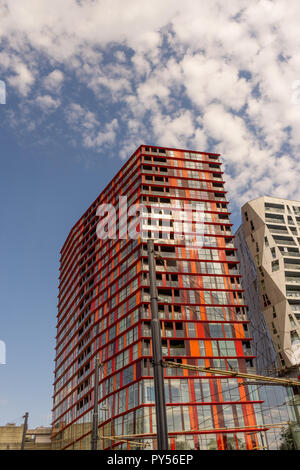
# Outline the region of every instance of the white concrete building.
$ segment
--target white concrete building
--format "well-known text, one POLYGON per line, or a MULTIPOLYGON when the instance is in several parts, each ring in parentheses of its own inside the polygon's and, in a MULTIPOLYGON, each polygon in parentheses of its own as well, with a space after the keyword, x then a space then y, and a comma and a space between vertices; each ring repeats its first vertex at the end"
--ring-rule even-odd
POLYGON ((279 367, 288 371, 288 375, 299 375, 300 353, 300 201, 294 201, 269 197, 260 197, 245 204, 242 208, 242 228, 240 232, 244 237, 255 264, 257 272, 258 291, 261 299, 263 314, 271 335, 278 358, 279 367))

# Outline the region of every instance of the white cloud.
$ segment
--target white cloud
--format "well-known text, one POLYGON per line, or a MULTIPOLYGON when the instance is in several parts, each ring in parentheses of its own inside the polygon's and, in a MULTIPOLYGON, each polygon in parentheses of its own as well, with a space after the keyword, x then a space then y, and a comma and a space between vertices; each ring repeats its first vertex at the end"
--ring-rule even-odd
POLYGON ((212 59, 203 54, 186 54, 181 64, 183 71, 183 75, 182 79, 187 91, 187 93, 191 100, 201 108, 216 100, 233 109, 238 111, 246 102, 251 90, 251 88, 244 78, 239 79, 238 75, 239 69, 232 64, 228 64, 223 60, 212 59))
POLYGON ((109 122, 103 124, 97 119, 95 114, 76 103, 72 103, 67 109, 65 113, 67 121, 75 131, 79 128, 81 129, 82 143, 86 148, 93 148, 100 151, 104 145, 113 143, 114 142, 119 125, 116 117, 109 122))
POLYGON ((114 141, 116 137, 116 132, 118 128, 118 123, 117 119, 113 119, 113 120, 105 125, 103 131, 98 131, 94 138, 89 135, 85 136, 84 143, 86 147, 89 147, 100 148, 105 144, 112 144, 114 141))
POLYGON ((8 84, 11 86, 16 88, 21 95, 27 96, 29 92, 35 81, 34 77, 32 73, 24 63, 14 60, 12 65, 13 75, 8 76, 8 84))
POLYGON ((155 0, 147 3, 136 0, 95 1, 25 0, 21 2, 8 0, 0 5, 0 40, 5 38, 5 50, 0 55, 0 71, 6 75, 9 86, 16 88, 25 99, 39 82, 45 87, 37 100, 50 108, 61 99, 65 102, 64 113, 71 130, 80 134, 82 145, 101 151, 102 145, 114 143, 117 135, 123 133, 118 145, 122 159, 141 143, 141 139, 164 145, 195 147, 200 150, 209 150, 223 153, 229 195, 239 205, 245 198, 252 198, 265 193, 300 199, 299 181, 300 167, 297 156, 300 149, 300 104, 292 103, 293 83, 300 78, 300 48, 299 25, 300 5, 298 0, 289 0, 288 7, 285 0, 242 0, 199 2, 192 0, 155 0), (63 82, 71 76, 77 84, 95 95, 95 103, 82 102, 69 105, 75 100, 70 95, 55 97, 63 82), (41 73, 40 60, 48 61, 50 71, 46 77, 41 73))
POLYGON ((161 115, 157 113, 153 114, 152 119, 152 123, 154 135, 158 138, 158 145, 185 148, 188 146, 188 141, 192 139, 194 134, 194 126, 191 112, 186 111, 174 116, 167 116, 161 115))
POLYGON ((61 71, 56 69, 57 70, 54 70, 44 78, 44 86, 47 90, 56 92, 59 91, 62 85, 64 79, 64 75, 61 71))
POLYGON ((97 119, 95 114, 88 110, 83 108, 80 104, 76 103, 72 103, 67 109, 65 113, 66 114, 66 118, 70 125, 76 128, 79 126, 85 129, 93 129, 100 124, 97 119))
POLYGON ((58 100, 53 99, 50 95, 43 95, 38 97, 37 97, 35 101, 42 109, 46 110, 55 109, 60 105, 60 101, 58 100))
POLYGON ((116 50, 115 56, 118 61, 122 62, 126 62, 126 55, 123 51, 119 50, 117 52, 116 50))

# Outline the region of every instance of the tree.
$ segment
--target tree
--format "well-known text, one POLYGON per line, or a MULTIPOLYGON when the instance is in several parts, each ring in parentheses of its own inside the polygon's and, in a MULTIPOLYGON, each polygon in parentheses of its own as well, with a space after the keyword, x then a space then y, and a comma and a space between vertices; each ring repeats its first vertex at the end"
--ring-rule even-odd
POLYGON ((296 450, 292 433, 291 426, 289 425, 288 427, 283 429, 280 435, 280 450, 296 450))

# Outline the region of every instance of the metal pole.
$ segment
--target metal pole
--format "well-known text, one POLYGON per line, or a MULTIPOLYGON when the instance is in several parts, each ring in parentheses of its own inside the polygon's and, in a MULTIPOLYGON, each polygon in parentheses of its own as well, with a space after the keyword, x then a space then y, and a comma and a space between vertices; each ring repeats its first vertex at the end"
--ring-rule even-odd
MULTIPOLYGON (((113 421, 111 416, 111 439, 113 436, 113 421)), ((111 441, 110 448, 112 451, 113 442, 112 438, 111 441)))
POLYGON ((168 437, 167 420, 165 399, 164 380, 164 371, 162 357, 162 346, 161 339, 160 322, 158 312, 158 305, 156 281, 156 270, 154 254, 154 245, 153 240, 147 240, 149 272, 151 309, 151 329, 152 335, 153 367, 154 377, 155 397, 157 432, 158 450, 168 450, 168 437))
POLYGON ((296 402, 296 397, 300 396, 300 387, 292 387, 292 389, 293 397, 292 395, 293 406, 295 413, 297 424, 300 425, 300 418, 298 406, 296 402))
POLYGON ((299 412, 300 400, 299 401, 300 395, 300 387, 292 387, 292 401, 293 407, 295 414, 296 419, 296 423, 292 424, 291 427, 292 436, 295 448, 300 451, 300 416, 299 412))
POLYGON ((95 359, 95 364, 94 385, 94 399, 93 418, 92 427, 91 446, 91 450, 97 450, 98 432, 98 405, 99 383, 99 359, 97 356, 95 359))
POLYGON ((27 411, 23 417, 24 419, 23 431, 21 447, 21 450, 24 450, 25 445, 26 431, 27 433, 28 423, 28 418, 29 414, 27 411))
MULTIPOLYGON (((110 434, 111 438, 113 437, 113 423, 112 410, 109 403, 109 397, 107 400, 107 407, 108 417, 110 417, 110 434)), ((112 450, 113 440, 111 439, 110 442, 110 450, 112 450)))
MULTIPOLYGON (((112 409, 110 406, 111 425, 111 438, 113 437, 113 420, 112 409)), ((110 447, 111 451, 113 447, 113 443, 114 443, 112 439, 111 439, 111 443, 110 447)))

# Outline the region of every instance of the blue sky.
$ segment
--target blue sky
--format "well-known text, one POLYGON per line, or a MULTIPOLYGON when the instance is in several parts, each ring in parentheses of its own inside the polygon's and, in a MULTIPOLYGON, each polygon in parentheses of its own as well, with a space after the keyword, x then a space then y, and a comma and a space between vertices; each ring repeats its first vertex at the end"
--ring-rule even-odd
POLYGON ((48 424, 51 405, 59 259, 59 251, 71 227, 135 149, 142 143, 217 152, 223 155, 225 178, 234 221, 238 223, 241 204, 262 194, 299 200, 300 88, 298 17, 300 12, 299 1, 290 0, 288 10, 284 0, 240 0, 203 2, 170 0, 148 2, 115 0, 63 0, 24 0, 20 2, 5 0, 0 4, 0 78, 7 86, 6 104, 0 104, 0 143, 1 238, 0 299, 1 305, 0 338, 7 344, 7 365, 0 365, 0 426, 9 421, 19 421, 26 410, 30 413, 30 426, 48 424))
POLYGON ((57 309, 59 251, 69 230, 122 164, 120 158, 111 156, 104 161, 96 160, 89 168, 83 160, 74 161, 74 148, 66 145, 51 154, 48 147, 32 148, 29 143, 18 139, 7 127, 1 125, 1 173, 0 178, 1 196, 1 266, 0 273, 1 295, 1 318, 0 339, 6 342, 7 354, 7 365, 0 365, 0 425, 13 421, 18 423, 25 410, 30 412, 30 425, 48 424, 51 407, 55 329, 57 309))

